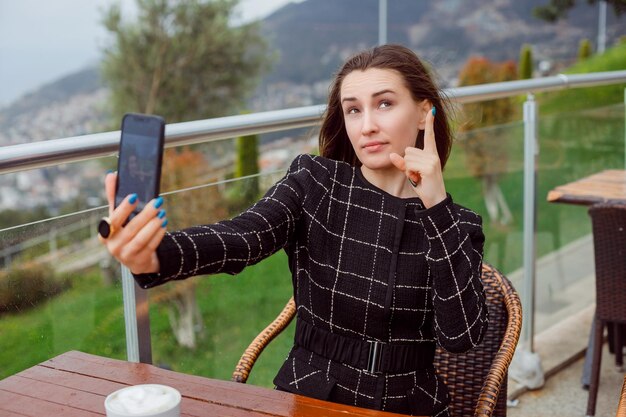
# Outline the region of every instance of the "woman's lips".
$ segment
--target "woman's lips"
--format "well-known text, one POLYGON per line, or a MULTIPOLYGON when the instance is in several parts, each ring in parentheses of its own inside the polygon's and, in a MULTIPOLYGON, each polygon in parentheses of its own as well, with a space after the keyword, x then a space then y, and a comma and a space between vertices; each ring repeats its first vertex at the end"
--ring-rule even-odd
POLYGON ((380 151, 387 143, 383 142, 370 142, 363 145, 363 149, 365 152, 372 153, 380 151))

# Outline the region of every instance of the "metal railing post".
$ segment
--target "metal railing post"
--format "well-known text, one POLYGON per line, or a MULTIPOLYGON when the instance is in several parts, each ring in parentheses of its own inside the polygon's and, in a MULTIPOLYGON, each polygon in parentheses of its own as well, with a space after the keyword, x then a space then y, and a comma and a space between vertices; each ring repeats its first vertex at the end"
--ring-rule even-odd
POLYGON ((535 261, 536 197, 536 159, 538 154, 537 125, 537 109, 533 94, 529 94, 523 106, 524 128, 524 201, 523 246, 524 250, 523 255, 524 276, 523 293, 524 297, 522 298, 523 308, 522 343, 533 353, 534 313, 535 283, 536 266, 535 261))
POLYGON ((147 291, 140 288, 136 283, 129 269, 122 265, 122 280, 124 312, 127 348, 127 358, 129 362, 133 362, 152 363, 151 345, 149 315, 148 300, 147 291))
POLYGON ((387 43, 387 0, 379 0, 379 26, 378 45, 383 45, 387 43))
POLYGON ((537 128, 537 107, 532 93, 527 93, 527 99, 523 104, 524 126, 524 205, 523 260, 523 279, 522 306, 523 314, 521 339, 509 368, 509 375, 519 383, 531 389, 535 389, 543 386, 545 379, 541 359, 538 354, 533 352, 534 324, 534 305, 536 268, 535 261, 536 193, 536 167, 538 151, 537 128))
POLYGON ((598 31, 597 44, 597 53, 601 54, 605 52, 606 38, 606 26, 607 8, 607 4, 606 0, 601 0, 599 3, 598 31))

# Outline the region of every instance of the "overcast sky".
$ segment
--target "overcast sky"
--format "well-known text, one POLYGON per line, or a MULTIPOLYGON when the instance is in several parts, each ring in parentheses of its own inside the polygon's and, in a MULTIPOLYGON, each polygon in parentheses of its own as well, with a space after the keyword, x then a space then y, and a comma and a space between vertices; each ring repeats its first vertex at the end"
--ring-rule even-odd
MULTIPOLYGON (((123 10, 128 13, 134 13, 135 0, 0 0, 0 107, 6 105, 23 94, 70 73, 96 63, 106 34, 100 22, 101 10, 114 2, 122 4, 123 10)), ((289 2, 303 0, 240 0, 239 12, 243 22, 264 17, 289 2)))

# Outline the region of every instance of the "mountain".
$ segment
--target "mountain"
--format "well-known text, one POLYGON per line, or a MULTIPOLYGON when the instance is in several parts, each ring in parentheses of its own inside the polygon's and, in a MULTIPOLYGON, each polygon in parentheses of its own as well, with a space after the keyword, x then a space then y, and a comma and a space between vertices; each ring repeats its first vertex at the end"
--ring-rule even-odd
MULTIPOLYGON (((597 39, 598 8, 582 2, 570 12, 568 17, 556 24, 542 22, 532 16, 532 8, 545 4, 548 0, 439 0, 435 1, 393 0, 388 2, 388 43, 400 43, 410 47, 435 66, 445 82, 452 82, 461 66, 470 55, 482 55, 494 60, 517 60, 521 44, 528 43, 532 45, 535 58, 570 62, 575 58, 579 41, 584 38, 597 39)), ((328 78, 351 53, 376 44, 378 40, 378 0, 308 0, 300 3, 287 5, 266 18, 262 24, 264 33, 279 52, 279 59, 272 72, 264 81, 269 84, 288 80, 296 84, 311 83, 328 78)), ((621 25, 610 7, 607 19, 607 46, 625 34, 623 19, 621 25)))
MULTIPOLYGON (((556 24, 548 24, 532 17, 532 9, 538 5, 545 4, 548 0, 436 0, 393 0, 388 2, 388 43, 399 43, 409 46, 434 66, 443 86, 453 85, 460 68, 470 55, 482 55, 493 60, 517 60, 521 44, 532 44, 535 62, 550 61, 554 72, 574 61, 581 38, 596 40, 598 8, 581 1, 569 14, 568 18, 556 24)), ((262 31, 279 57, 251 99, 248 108, 254 111, 269 110, 322 103, 326 99, 329 79, 347 57, 358 50, 375 45, 378 37, 378 0, 306 0, 299 3, 291 3, 273 13, 261 22, 262 31)), ((105 118, 103 106, 107 93, 100 81, 96 68, 90 68, 54 82, 0 110, 0 145, 88 133, 102 128, 105 118)), ((607 22, 607 46, 625 34, 624 16, 620 23, 610 7, 607 22)))
POLYGON ((37 90, 22 97, 0 111, 0 146, 5 145, 78 135, 100 131, 106 120, 104 105, 108 91, 102 84, 97 68, 87 68, 45 85, 37 90))

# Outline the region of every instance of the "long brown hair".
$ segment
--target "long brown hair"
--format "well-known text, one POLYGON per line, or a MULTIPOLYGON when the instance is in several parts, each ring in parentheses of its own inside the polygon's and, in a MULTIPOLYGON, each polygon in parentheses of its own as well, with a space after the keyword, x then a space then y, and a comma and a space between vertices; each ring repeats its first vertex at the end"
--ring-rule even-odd
MULTIPOLYGON (((417 102, 427 99, 436 107, 436 115, 434 123, 434 129, 438 154, 443 169, 450 153, 452 140, 447 115, 449 111, 449 104, 437 86, 426 68, 414 52, 402 45, 382 45, 361 52, 349 58, 336 75, 330 89, 328 103, 319 135, 319 145, 320 155, 331 159, 344 161, 354 166, 362 165, 356 155, 347 134, 340 99, 340 92, 342 83, 346 76, 356 70, 364 71, 371 68, 395 70, 401 75, 407 88, 411 93, 413 99, 417 102)), ((416 147, 423 148, 424 131, 420 129, 416 141, 416 147)))

